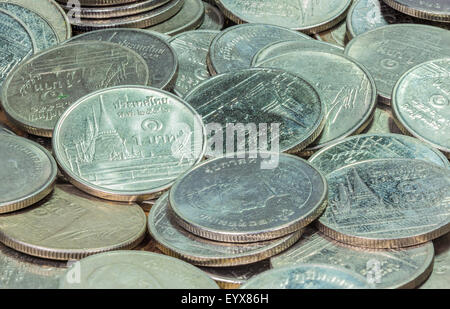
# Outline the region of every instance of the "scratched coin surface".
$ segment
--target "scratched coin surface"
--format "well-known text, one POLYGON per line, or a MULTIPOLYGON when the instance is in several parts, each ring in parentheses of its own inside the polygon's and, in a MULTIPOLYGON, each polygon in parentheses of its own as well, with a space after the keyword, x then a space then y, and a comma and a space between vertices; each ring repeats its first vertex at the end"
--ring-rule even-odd
POLYGON ((185 230, 176 223, 169 211, 168 198, 168 194, 164 194, 156 203, 152 208, 149 214, 148 225, 148 229, 152 237, 156 240, 158 248, 163 252, 167 254, 186 261, 192 264, 201 266, 218 267, 232 266, 248 264, 263 260, 280 252, 285 250, 296 242, 300 237, 303 231, 296 232, 278 239, 244 244, 229 243, 212 241, 199 237, 193 235, 185 230))
POLYGON ((307 227, 302 237, 296 244, 286 251, 270 259, 271 264, 273 268, 291 266, 299 264, 320 264, 335 265, 355 272, 373 282, 375 288, 383 289, 404 288, 414 288, 421 284, 429 275, 433 267, 434 249, 432 241, 424 244, 396 250, 390 249, 369 249, 356 247, 344 244, 331 239, 317 232, 313 228, 307 227))
POLYGON ((95 198, 83 193, 71 185, 57 185, 52 194, 32 207, 9 214, 0 215, 0 242, 18 251, 34 256, 57 260, 79 259, 85 256, 111 250, 133 248, 142 241, 146 231, 146 216, 142 209, 136 204, 130 204, 112 203, 95 198))
POLYGON ((172 257, 154 253, 139 251, 124 251, 122 250, 94 255, 81 260, 79 265, 72 266, 82 268, 80 283, 74 282, 70 278, 71 267, 67 272, 65 276, 61 277, 60 288, 67 289, 181 289, 217 289, 218 287, 216 283, 198 268, 180 260, 172 257))
POLYGON ((425 1, 419 0, 383 0, 393 8, 406 14, 420 18, 425 19, 450 23, 450 2, 447 0, 429 0, 425 1))
POLYGON ((374 29, 360 35, 355 38, 346 46, 345 53, 366 67, 374 78, 378 93, 380 103, 390 104, 392 91, 396 83, 404 73, 413 67, 421 63, 431 60, 450 56, 450 31, 436 27, 426 25, 412 24, 395 24, 374 29))
POLYGON ((435 60, 421 64, 413 68, 401 77, 394 89, 393 96, 393 111, 399 127, 408 133, 440 150, 450 157, 450 85, 448 78, 450 71, 450 57, 445 59, 435 60))
POLYGON ((206 61, 210 44, 219 31, 207 30, 195 30, 181 33, 173 37, 169 42, 178 57, 179 65, 179 70, 173 91, 179 96, 183 97, 191 90, 202 82, 210 77, 206 61))
POLYGON ((56 177, 57 167, 55 161, 49 152, 39 145, 24 138, 9 134, 0 134, 0 177, 1 181, 0 186, 0 213, 5 213, 21 209, 39 201, 52 191, 56 177))
POLYGON ((249 68, 253 57, 260 49, 271 43, 287 40, 311 40, 311 38, 304 34, 281 27, 264 24, 245 24, 230 27, 223 31, 215 38, 211 44, 208 55, 208 68, 212 74, 219 74, 249 68))
POLYGON ((376 104, 376 92, 375 83, 365 68, 348 57, 342 55, 324 52, 306 50, 281 55, 261 63, 257 66, 274 67, 286 70, 303 78, 316 87, 326 107, 326 123, 320 137, 304 150, 305 153, 312 153, 339 140, 362 131, 365 127, 371 121, 376 104))
POLYGON ((240 287, 243 289, 367 289, 372 287, 367 282, 365 277, 344 268, 332 265, 314 264, 300 264, 294 266, 284 267, 272 269, 255 276, 240 287))
MULTIPOLYGON (((315 140, 322 130, 324 124, 325 106, 318 94, 311 85, 299 77, 282 70, 263 68, 254 68, 227 73, 216 76, 200 84, 185 96, 186 101, 193 106, 202 117, 206 124, 215 125, 216 132, 209 132, 208 141, 207 156, 220 156, 225 153, 241 150, 272 149, 272 151, 289 152, 295 152, 301 150, 315 140), (223 136, 226 132, 234 129, 239 131, 239 123, 242 130, 249 130, 249 138, 244 138, 241 133, 234 141, 228 142, 223 136), (264 125, 266 137, 260 137, 258 142, 256 138, 257 130, 264 125)), ((234 136, 234 132, 229 134, 234 136)))
POLYGON ((347 44, 349 40, 347 36, 347 27, 346 22, 345 20, 340 23, 332 28, 316 34, 314 36, 317 40, 324 41, 337 46, 343 47, 347 44))
POLYGON ((318 229, 328 236, 338 241, 368 248, 396 248, 410 246, 426 242, 445 234, 450 231, 450 177, 447 169, 421 160, 401 159, 391 158, 365 161, 348 165, 327 175, 329 193, 328 198, 328 205, 325 211, 318 221, 318 229))
POLYGON ((178 70, 178 62, 176 53, 166 41, 155 35, 151 32, 139 29, 127 29, 107 29, 88 32, 84 34, 76 36, 66 42, 76 42, 90 40, 112 42, 128 48, 134 51, 141 56, 146 62, 149 69, 149 80, 148 85, 156 88, 167 89, 172 89, 175 82, 178 70))
POLYGON ((347 138, 339 142, 329 146, 319 151, 309 158, 310 163, 326 175, 340 168, 350 164, 367 160, 378 159, 399 158, 423 160, 440 166, 444 168, 449 168, 449 163, 445 156, 437 150, 425 144, 414 138, 398 134, 391 134, 363 134, 347 138))
POLYGON ((433 241, 435 249, 435 255, 433 272, 424 284, 419 288, 424 289, 450 289, 450 233, 448 233, 433 241))
POLYGON ((97 91, 86 96, 70 107, 62 116, 55 129, 53 141, 54 154, 61 168, 73 184, 82 190, 105 199, 124 201, 140 201, 145 200, 169 188, 176 178, 201 160, 205 146, 204 127, 200 116, 187 104, 176 96, 164 91, 144 86, 120 86, 97 91))
POLYGON ((315 33, 323 31, 332 27, 344 18, 352 0, 310 0, 302 1, 280 0, 275 1, 271 0, 244 0, 240 1, 228 0, 217 0, 216 3, 222 10, 226 17, 239 24, 244 23, 266 23, 281 26, 295 30, 299 30, 308 33, 315 33))
POLYGON ((323 176, 304 160, 294 156, 285 154, 261 152, 257 155, 253 153, 240 153, 233 156, 214 159, 200 164, 177 180, 170 191, 169 202, 177 223, 190 232, 202 237, 214 240, 228 242, 253 242, 277 238, 297 231, 314 221, 323 211, 326 206, 327 192, 327 185, 323 176))
POLYGON ((204 19, 202 23, 199 27, 198 29, 205 30, 221 30, 223 29, 225 20, 224 21, 224 16, 220 10, 214 6, 208 3, 204 2, 203 2, 205 10, 205 14, 204 19))
POLYGON ((205 13, 204 3, 200 0, 184 0, 184 4, 180 11, 172 17, 161 23, 152 26, 147 28, 147 30, 150 30, 163 33, 169 35, 175 35, 182 32, 195 29, 199 27, 202 23, 204 19, 205 13))
POLYGON ((392 111, 388 106, 384 105, 377 105, 374 114, 372 122, 368 125, 364 131, 364 133, 371 134, 389 133, 402 134, 401 130, 400 130, 396 124, 393 116, 392 111))
POLYGON ((22 62, 8 77, 4 84, 2 95, 2 105, 9 118, 13 120, 15 124, 25 131, 35 135, 51 137, 53 129, 61 114, 78 99, 87 94, 96 90, 123 84, 148 84, 149 69, 143 58, 129 48, 116 44, 104 42, 79 42, 71 44, 57 46, 33 56, 22 62))

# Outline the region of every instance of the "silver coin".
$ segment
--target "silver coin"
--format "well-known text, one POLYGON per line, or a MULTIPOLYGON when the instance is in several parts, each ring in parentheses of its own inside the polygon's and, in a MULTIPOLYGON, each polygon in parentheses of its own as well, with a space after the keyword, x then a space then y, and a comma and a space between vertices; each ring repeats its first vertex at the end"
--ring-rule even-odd
POLYGON ((348 44, 349 39, 347 35, 347 27, 345 19, 344 21, 343 21, 332 28, 314 35, 314 38, 320 41, 328 42, 329 43, 340 47, 344 47, 348 44))
POLYGON ((212 5, 208 3, 204 2, 205 12, 205 14, 203 22, 199 27, 198 29, 205 30, 221 30, 224 26, 224 17, 222 13, 219 9, 212 5))
POLYGON ((425 1, 417 0, 384 0, 386 3, 395 9, 409 15, 424 19, 443 22, 450 23, 450 3, 446 0, 429 0, 425 1))
POLYGON ((396 124, 391 110, 388 106, 384 105, 377 105, 374 114, 373 119, 363 132, 367 134, 381 134, 388 133, 403 134, 396 124))
POLYGON ((447 234, 433 241, 435 249, 435 254, 434 265, 432 273, 425 283, 419 288, 424 289, 450 289, 450 233, 447 234))

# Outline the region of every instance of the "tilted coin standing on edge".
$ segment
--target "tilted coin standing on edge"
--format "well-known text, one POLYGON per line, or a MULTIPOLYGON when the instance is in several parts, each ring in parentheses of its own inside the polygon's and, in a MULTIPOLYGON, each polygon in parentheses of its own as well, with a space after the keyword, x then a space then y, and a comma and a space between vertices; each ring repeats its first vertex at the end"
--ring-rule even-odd
POLYGON ((419 65, 406 72, 399 80, 394 89, 392 103, 392 107, 395 119, 399 127, 404 133, 409 134, 440 150, 450 158, 450 85, 449 81, 450 67, 450 56, 449 58, 434 60, 419 65))
POLYGON ((208 147, 206 155, 210 157, 222 155, 229 152, 253 150, 268 150, 284 152, 298 152, 315 140, 323 129, 326 109, 318 94, 310 84, 301 78, 282 70, 263 68, 253 68, 219 75, 209 79, 199 85, 186 95, 185 100, 203 117, 203 121, 213 129, 208 134, 208 147), (234 140, 234 130, 239 134, 234 140), (248 139, 244 135, 247 129, 248 139))
POLYGON ((412 24, 395 24, 374 29, 356 37, 346 46, 345 53, 366 67, 374 78, 376 85, 380 102, 389 105, 391 101, 391 95, 394 87, 399 78, 407 71, 413 67, 426 61, 442 58, 450 55, 450 31, 436 27, 426 25, 412 24))
POLYGON ((159 254, 140 251, 115 251, 94 255, 80 260, 79 264, 74 264, 60 280, 60 288, 68 289, 148 289, 218 289, 217 284, 202 271, 194 266, 175 258, 159 254), (70 277, 71 271, 75 271, 77 266, 81 269, 79 282, 73 282, 70 277))
POLYGON ((312 40, 309 36, 289 29, 277 26, 264 24, 247 24, 243 25, 238 25, 230 27, 220 33, 212 42, 210 46, 207 61, 209 70, 213 75, 250 68, 252 59, 259 50, 269 44, 276 42, 287 40, 312 40))
POLYGON ((56 126, 53 138, 53 148, 55 157, 61 169, 75 186, 91 194, 105 199, 123 201, 140 201, 148 199, 169 188, 178 176, 185 172, 202 159, 205 148, 205 129, 200 116, 185 102, 174 95, 155 88, 140 86, 119 86, 105 89, 89 94, 78 101, 63 114, 56 126))
POLYGON ((149 69, 144 59, 131 49, 107 42, 81 42, 57 46, 35 55, 22 62, 8 77, 4 84, 1 103, 8 117, 19 127, 29 133, 51 138, 54 127, 60 116, 67 108, 80 98, 91 92, 108 87, 124 84, 148 84, 149 69))
POLYGON ((420 18, 430 20, 450 23, 450 2, 447 0, 429 0, 425 1, 417 0, 382 0, 387 4, 393 8, 406 14, 420 18))
POLYGON ((41 146, 24 138, 9 134, 0 134, 0 177, 1 181, 0 186, 0 214, 15 211, 29 206, 39 201, 49 194, 53 189, 56 178, 57 168, 56 163, 50 153, 41 146))
POLYGON ((343 19, 352 1, 353 0, 326 0, 304 1, 279 0, 275 1, 271 0, 243 0, 239 1, 229 0, 217 0, 217 4, 221 9, 226 17, 239 24, 246 23, 264 23, 276 25, 308 33, 317 33, 331 28, 343 19))
POLYGON ((374 114, 373 119, 369 125, 365 129, 362 133, 371 134, 383 134, 387 133, 402 134, 402 132, 396 124, 391 110, 389 106, 383 105, 377 105, 374 114))
POLYGON ((450 177, 447 169, 421 160, 401 159, 388 159, 370 160, 348 165, 327 175, 329 193, 328 198, 328 206, 317 222, 319 230, 327 236, 341 242, 368 248, 397 248, 410 246, 427 242, 447 233, 450 229, 450 177))
POLYGON ((449 289, 450 287, 450 233, 448 233, 433 241, 435 250, 435 254, 434 265, 433 270, 430 276, 424 284, 419 288, 424 289, 449 289))
POLYGON ((341 47, 345 47, 349 40, 347 34, 347 27, 346 22, 345 20, 340 23, 332 28, 314 35, 314 38, 320 41, 328 42, 328 43, 341 47))
POLYGON ((298 231, 284 237, 272 240, 242 244, 220 242, 208 240, 194 235, 188 232, 176 223, 170 212, 168 201, 168 195, 166 192, 156 203, 152 208, 148 217, 148 230, 157 243, 157 247, 166 254, 186 261, 194 265, 214 267, 225 267, 249 264, 263 260, 285 250, 295 243, 300 237, 303 231, 298 231))
POLYGON ((220 10, 214 6, 208 3, 203 1, 203 2, 205 9, 205 14, 204 19, 202 23, 198 28, 200 30, 221 30, 223 29, 225 20, 224 21, 224 16, 220 10))
POLYGON ((149 81, 148 85, 152 87, 171 90, 172 89, 178 74, 178 62, 177 55, 171 46, 163 39, 155 35, 151 32, 140 29, 127 29, 107 29, 88 32, 81 35, 78 35, 65 42, 69 43, 90 40, 112 42, 131 49, 141 56, 146 62, 149 69, 149 81))
POLYGON ((350 270, 332 265, 314 264, 301 264, 293 266, 272 269, 255 276, 241 286, 241 289, 367 289, 373 287, 367 283, 366 278, 350 270))
POLYGON ((132 248, 139 244, 145 236, 146 230, 146 216, 142 209, 136 204, 113 203, 89 196, 80 191, 71 185, 57 185, 52 194, 32 207, 9 214, 0 216, 0 242, 18 251, 34 256, 57 260, 64 260, 79 259, 89 255, 112 250, 132 248))
POLYGON ((280 55, 259 64, 260 67, 274 67, 286 70, 303 78, 316 88, 326 106, 325 126, 320 136, 302 152, 306 155, 309 155, 320 149, 346 137, 361 132, 371 121, 376 104, 377 95, 375 83, 365 68, 350 58, 343 55, 309 50, 280 55))
POLYGON ((216 241, 244 243, 278 238, 302 229, 316 219, 323 211, 326 206, 327 194, 327 186, 325 178, 305 160, 291 155, 261 152, 257 153, 239 153, 232 156, 209 160, 198 165, 176 181, 169 193, 169 203, 176 222, 181 226, 193 234, 216 241))
POLYGON ((404 288, 414 288, 424 282, 431 272, 433 268, 434 248, 432 242, 428 242, 422 245, 414 246, 396 250, 388 249, 369 249, 356 247, 344 244, 331 239, 314 230, 313 228, 307 227, 301 239, 296 244, 286 251, 269 259, 273 268, 285 267, 300 264, 321 264, 334 265, 354 271, 364 277, 373 284, 375 288, 383 289, 404 288))

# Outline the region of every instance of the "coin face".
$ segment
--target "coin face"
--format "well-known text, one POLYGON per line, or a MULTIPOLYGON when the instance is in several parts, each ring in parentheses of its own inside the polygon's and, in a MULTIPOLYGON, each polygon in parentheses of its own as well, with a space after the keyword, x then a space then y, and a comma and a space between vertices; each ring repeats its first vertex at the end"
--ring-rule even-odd
POLYGON ((332 28, 316 34, 313 36, 318 40, 328 42, 328 43, 333 44, 340 47, 345 47, 345 46, 348 42, 346 21, 344 20, 332 28))
POLYGON ((212 241, 192 235, 177 224, 169 212, 168 198, 168 194, 164 194, 152 208, 148 220, 148 228, 151 235, 158 243, 160 250, 170 255, 186 261, 192 264, 204 266, 218 266, 222 267, 248 264, 263 260, 280 252, 286 249, 296 242, 300 237, 303 231, 299 231, 278 239, 245 244, 238 244, 212 241))
POLYGON ((371 76, 361 65, 349 58, 342 55, 308 50, 284 54, 261 63, 259 66, 280 68, 302 77, 316 87, 327 110, 325 127, 317 140, 303 151, 311 153, 330 144, 349 136, 361 132, 371 120, 376 103, 376 91, 375 84, 371 76), (329 70, 330 66, 334 70, 329 70), (323 74, 326 70, 327 74, 323 74))
POLYGON ((382 105, 377 106, 375 110, 372 122, 368 125, 364 131, 364 133, 371 134, 380 134, 389 133, 402 134, 402 131, 398 127, 395 122, 391 109, 388 106, 382 105))
POLYGON ((302 149, 311 143, 321 133, 324 123, 325 107, 313 87, 302 79, 285 71, 276 69, 256 68, 222 74, 208 80, 199 85, 186 95, 185 100, 195 108, 209 128, 207 156, 211 157, 218 156, 231 152, 249 150, 265 150, 278 148, 280 152, 295 152, 302 149), (262 125, 265 129, 267 145, 262 136, 258 143, 254 136, 262 125), (247 138, 241 134, 234 140, 234 131, 247 131, 252 134, 247 138), (230 137, 222 138, 225 134, 230 137))
POLYGON ((450 269, 450 233, 447 234, 439 238, 434 240, 435 251, 434 268, 432 273, 425 283, 419 288, 423 289, 446 289, 450 288, 450 275, 449 277, 450 269))
POLYGON ((400 159, 385 159, 366 161, 348 165, 327 175, 329 192, 328 201, 328 206, 318 221, 319 230, 327 236, 342 242, 364 247, 377 248, 396 248, 409 246, 422 243, 436 238, 448 232, 450 228, 450 179, 447 169, 420 160, 400 159))
POLYGON ((270 259, 273 268, 284 267, 300 264, 318 264, 335 265, 355 272, 366 278, 369 283, 373 283, 375 287, 381 289, 404 288, 414 288, 419 285, 427 278, 431 271, 433 266, 434 250, 432 241, 425 244, 396 250, 388 249, 366 249, 343 244, 325 236, 308 227, 301 239, 296 244, 286 251, 270 259))
POLYGON ((57 168, 56 163, 50 153, 40 146, 23 138, 10 134, 0 134, 0 179, 2 179, 0 186, 0 213, 5 213, 21 209, 39 201, 51 192, 56 178, 57 168))
POLYGON ((241 1, 225 0, 218 0, 216 3, 222 10, 226 16, 236 23, 266 23, 281 26, 295 30, 299 30, 308 33, 316 33, 331 28, 344 18, 345 14, 351 3, 351 0, 310 0, 298 2, 293 2, 289 0, 271 1, 273 0, 245 0, 241 1))
POLYGON ((270 153, 250 154, 241 153, 236 155, 209 160, 199 165, 178 179, 172 188, 169 195, 169 202, 177 223, 190 232, 205 238, 227 242, 251 242, 277 238, 299 230, 310 223, 321 214, 326 206, 327 186, 324 177, 304 160, 291 155, 270 153), (270 159, 277 161, 275 166, 265 166, 269 157, 276 155, 270 159))
POLYGON ((166 41, 148 31, 137 29, 105 29, 86 33, 81 35, 77 35, 67 42, 75 42, 91 40, 115 43, 128 48, 134 51, 141 56, 146 62, 149 69, 149 86, 164 89, 172 89, 175 82, 178 70, 178 61, 175 52, 166 41))
POLYGON ((146 63, 142 57, 130 49, 116 44, 104 42, 81 42, 54 47, 38 54, 21 63, 5 82, 2 94, 2 105, 9 118, 13 120, 20 128, 32 134, 50 137, 54 127, 60 116, 70 105, 83 96, 98 89, 124 84, 147 84, 149 73, 146 63))
POLYGON ((53 141, 54 154, 61 168, 65 172, 72 183, 88 193, 107 199, 123 201, 144 200, 170 187, 176 178, 201 160, 205 146, 204 127, 200 116, 187 104, 176 96, 164 91, 144 86, 119 86, 95 92, 84 97, 66 111, 56 126, 53 141))
POLYGON ((410 134, 440 150, 450 157, 450 85, 446 77, 450 72, 450 58, 435 60, 421 64, 409 71, 401 77, 394 89, 393 96, 393 111, 400 127, 410 134))
POLYGON ((316 264, 301 264, 295 266, 278 268, 267 271, 253 277, 240 288, 245 289, 366 289, 371 287, 367 282, 365 278, 354 272, 336 266, 316 264))
POLYGON ((219 31, 207 30, 197 30, 193 31, 187 31, 175 36, 170 40, 170 44, 177 54, 179 63, 179 70, 174 89, 174 93, 181 97, 183 97, 191 90, 202 82, 210 77, 206 61, 207 56, 210 44, 219 31))
POLYGON ((221 11, 214 6, 210 4, 203 1, 204 6, 205 10, 205 14, 204 19, 202 23, 199 27, 198 29, 205 30, 221 30, 224 26, 224 17, 221 11))
POLYGON ((174 258, 159 254, 140 251, 124 251, 122 250, 94 255, 81 260, 78 265, 74 264, 61 279, 59 288, 68 289, 148 289, 218 289, 217 284, 199 269, 187 263, 174 258), (71 271, 76 271, 76 267, 82 270, 80 273, 80 283, 74 282, 70 278, 71 271))
POLYGON ((106 202, 83 193, 70 185, 56 185, 54 192, 50 196, 34 206, 24 210, 0 216, 0 241, 6 245, 16 250, 30 255, 57 260, 79 259, 88 255, 111 250, 132 248, 141 242, 146 231, 146 215, 137 204, 125 204, 106 202))
POLYGON ((311 40, 308 36, 288 29, 276 26, 264 24, 246 24, 233 26, 221 32, 212 42, 209 50, 208 59, 208 66, 211 73, 218 74, 249 68, 253 57, 259 50, 269 44, 285 40, 300 40, 304 39, 311 40))
POLYGON ((404 73, 413 67, 419 64, 429 60, 442 58, 446 56, 450 56, 450 31, 432 26, 413 24, 396 24, 377 28, 358 36, 349 43, 345 49, 345 53, 359 62, 366 67, 374 78, 379 97, 380 103, 390 104, 392 91, 396 83, 404 73))
POLYGON ((414 0, 385 0, 385 2, 393 8, 406 14, 420 18, 429 20, 446 22, 450 22, 450 3, 446 0, 430 0, 426 1, 414 0))
POLYGON ((314 166, 326 175, 347 165, 367 160, 395 158, 416 159, 426 161, 448 169, 449 165, 448 160, 438 151, 430 147, 414 138, 398 134, 363 134, 350 137, 327 147, 319 151, 307 160, 314 166))

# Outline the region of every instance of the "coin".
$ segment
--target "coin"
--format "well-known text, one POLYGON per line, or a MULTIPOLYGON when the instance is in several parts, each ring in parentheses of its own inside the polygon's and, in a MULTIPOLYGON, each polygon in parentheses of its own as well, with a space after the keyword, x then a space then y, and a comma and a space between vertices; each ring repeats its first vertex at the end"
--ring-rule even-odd
MULTIPOLYGON (((121 5, 123 4, 135 2, 137 0, 78 0, 81 6, 100 6, 117 5, 121 5)), ((56 1, 64 3, 68 1, 69 0, 58 0, 56 1)))
POLYGON ((227 73, 216 76, 202 83, 187 94, 185 98, 203 118, 204 122, 212 129, 208 133, 208 147, 206 155, 209 157, 220 156, 225 153, 248 150, 267 150, 270 146, 273 151, 288 152, 295 152, 301 150, 313 141, 321 133, 324 123, 325 107, 317 93, 311 85, 302 79, 287 72, 278 69, 254 68, 227 73), (234 130, 248 131, 248 138, 239 133, 236 140, 231 140, 234 136, 234 130), (261 135, 258 143, 256 137, 258 129, 261 134, 266 133, 266 142, 261 135), (229 138, 223 138, 226 134, 229 138))
POLYGON ((314 37, 318 40, 327 42, 333 44, 337 46, 344 47, 348 42, 346 21, 345 20, 340 23, 332 28, 322 32, 315 34, 314 37))
POLYGON ((276 1, 268 0, 245 0, 241 1, 227 0, 219 0, 215 3, 221 8, 226 17, 239 24, 244 23, 266 23, 286 27, 295 30, 299 30, 308 33, 317 33, 329 29, 338 23, 344 18, 352 0, 321 0, 294 2, 287 0, 280 0, 276 1))
POLYGON ((60 288, 67 289, 136 289, 218 289, 217 284, 199 269, 187 263, 174 258, 159 254, 140 251, 115 251, 94 255, 83 259, 76 265, 72 266, 61 279, 60 284, 60 288), (76 271, 77 267, 82 270, 80 273, 80 282, 72 281, 71 271, 76 271))
POLYGON ((240 243, 260 241, 281 237, 299 230, 313 221, 321 214, 326 206, 327 186, 324 177, 304 160, 291 155, 260 152, 257 156, 255 153, 245 153, 209 160, 198 165, 176 181, 169 193, 169 202, 176 222, 191 233, 208 239, 226 242, 236 242, 240 243), (276 165, 266 166, 271 155, 271 161, 276 160, 276 165))
POLYGON ((427 242, 447 233, 450 229, 450 177, 447 169, 438 166, 421 160, 399 159, 390 158, 366 161, 348 165, 327 175, 329 193, 328 200, 328 206, 318 221, 319 230, 329 237, 344 243, 371 248, 396 248, 410 246, 427 242))
POLYGON ((120 86, 97 91, 82 98, 69 108, 61 117, 56 126, 53 141, 54 154, 60 167, 74 185, 91 194, 106 199, 122 201, 140 201, 148 199, 171 186, 175 179, 202 159, 205 146, 205 130, 200 116, 187 104, 176 96, 164 91, 144 86, 120 86))
POLYGON ((224 17, 221 11, 214 6, 208 3, 204 2, 203 2, 205 10, 205 14, 203 22, 199 27, 198 29, 205 30, 221 30, 224 26, 224 17))
POLYGON ((329 265, 313 264, 300 264, 296 266, 277 268, 267 271, 255 276, 240 287, 243 289, 366 289, 371 287, 366 281, 366 279, 360 275, 347 269, 329 265))
POLYGON ((359 62, 367 68, 375 80, 380 103, 390 104, 392 92, 395 84, 402 75, 411 68, 423 62, 434 59, 438 59, 446 56, 450 56, 450 31, 439 28, 426 25, 412 24, 396 24, 382 27, 369 31, 358 36, 349 43, 345 49, 345 53, 359 62))
POLYGON ((208 52, 210 43, 219 32, 220 31, 206 30, 195 30, 181 33, 172 38, 169 42, 177 54, 180 67, 174 89, 174 93, 181 97, 183 97, 191 90, 202 82, 210 77, 206 62, 208 52))
POLYGON ((219 74, 237 70, 249 68, 253 57, 260 49, 271 43, 287 40, 299 40, 304 39, 311 40, 307 35, 284 28, 265 24, 244 24, 230 27, 220 33, 212 42, 209 50, 208 59, 208 68, 212 74, 219 74))
POLYGON ((365 68, 348 57, 342 55, 308 50, 284 54, 268 60, 258 65, 265 67, 275 67, 286 70, 304 78, 316 88, 326 106, 327 113, 325 127, 317 140, 303 151, 307 155, 351 135, 361 132, 367 125, 371 121, 376 104, 376 91, 375 82, 365 68))
POLYGON ((380 106, 382 105, 376 107, 373 118, 372 122, 368 125, 364 131, 364 133, 370 134, 381 133, 391 133, 402 134, 401 130, 397 126, 393 117, 392 112, 387 106, 380 106))
POLYGON ((105 42, 78 42, 54 47, 31 57, 21 63, 8 77, 4 84, 2 95, 2 105, 8 117, 23 130, 36 135, 50 137, 54 127, 61 114, 78 99, 90 92, 108 87, 123 84, 147 84, 149 73, 146 63, 142 57, 130 49, 119 45, 105 42))
POLYGON ((393 112, 398 125, 405 133, 410 134, 440 150, 450 157, 450 85, 448 82, 448 77, 450 73, 450 58, 430 61, 419 65, 413 68, 403 75, 395 86, 393 94, 393 112))
POLYGON ((449 168, 449 161, 438 151, 430 147, 414 138, 398 134, 363 134, 350 137, 327 147, 319 151, 308 159, 309 162, 324 174, 328 174, 347 165, 367 160, 376 159, 401 158, 423 160, 440 166, 444 168, 449 168))
POLYGON ((423 289, 446 289, 450 288, 450 278, 449 274, 450 266, 450 233, 449 233, 439 238, 434 240, 435 251, 434 268, 432 273, 428 279, 420 288, 423 289))
POLYGON ((429 0, 425 1, 417 0, 384 0, 384 2, 393 8, 403 13, 423 19, 445 22, 450 22, 450 3, 446 0, 429 0))
POLYGON ((211 241, 192 235, 177 224, 171 215, 168 203, 168 195, 166 192, 156 203, 152 208, 149 214, 148 225, 148 229, 151 235, 158 243, 157 247, 163 252, 167 254, 186 261, 195 265, 214 267, 220 267, 242 265, 253 263, 266 259, 280 252, 285 250, 297 241, 302 234, 302 230, 278 239, 244 244, 239 244, 211 241))
POLYGON ((142 241, 146 231, 146 216, 140 207, 135 204, 124 204, 107 202, 87 195, 70 185, 57 185, 51 195, 34 206, 14 213, 0 216, 0 242, 18 251, 34 256, 58 260, 79 259, 88 255, 111 250, 133 248, 142 241))
POLYGON ((205 9, 202 0, 183 0, 185 1, 183 6, 177 14, 163 22, 157 24, 145 29, 163 33, 167 35, 175 35, 182 32, 195 29, 200 26, 204 19, 205 13, 205 9))
POLYGON ((405 288, 414 288, 421 284, 429 275, 433 269, 434 248, 432 242, 428 242, 422 245, 395 250, 389 249, 367 249, 350 246, 333 240, 315 231, 313 228, 307 227, 303 236, 296 244, 286 251, 270 259, 271 264, 273 268, 284 267, 300 264, 318 264, 333 265, 353 271, 364 277, 376 287, 380 289, 405 288))
POLYGON ((69 40, 68 43, 88 40, 105 41, 118 44, 131 49, 141 56, 146 62, 149 69, 149 85, 156 88, 167 89, 172 89, 176 79, 178 70, 178 62, 176 53, 165 40, 155 35, 151 32, 139 29, 102 29, 104 30, 93 31, 78 35, 69 40))
POLYGON ((2 179, 0 186, 0 214, 15 211, 29 206, 37 202, 45 197, 52 191, 56 177, 57 168, 56 163, 50 153, 38 144, 29 141, 24 138, 9 134, 0 134, 0 179, 2 179))
POLYGON ((4 133, 14 135, 16 135, 8 126, 2 123, 0 123, 0 133, 4 133))

